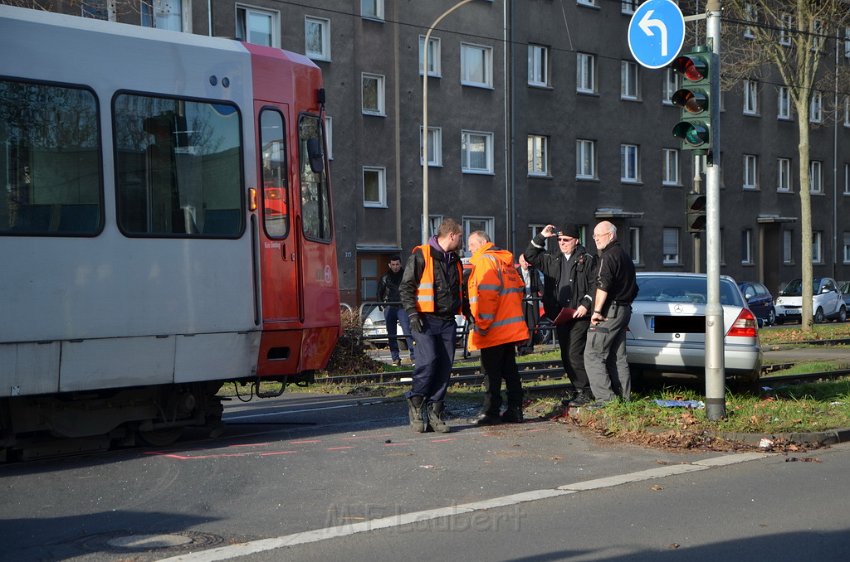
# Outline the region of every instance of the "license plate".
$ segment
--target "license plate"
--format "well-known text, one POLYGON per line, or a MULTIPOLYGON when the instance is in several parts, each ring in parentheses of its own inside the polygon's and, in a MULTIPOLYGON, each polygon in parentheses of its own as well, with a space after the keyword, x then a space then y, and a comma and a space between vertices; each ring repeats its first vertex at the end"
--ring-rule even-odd
POLYGON ((692 316, 659 316, 653 317, 653 321, 651 324, 651 328, 654 333, 705 333, 705 317, 700 315, 692 316))

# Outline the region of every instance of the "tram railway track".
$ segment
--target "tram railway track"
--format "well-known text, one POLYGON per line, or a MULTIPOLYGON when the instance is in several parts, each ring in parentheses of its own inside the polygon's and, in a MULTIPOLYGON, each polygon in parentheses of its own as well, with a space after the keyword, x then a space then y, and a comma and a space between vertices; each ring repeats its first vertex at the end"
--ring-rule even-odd
MULTIPOLYGON (((409 384, 413 373, 411 370, 328 377, 316 379, 318 384, 352 385, 366 385, 380 387, 391 387, 409 384)), ((759 379, 759 386, 768 386, 778 384, 798 384, 822 380, 833 380, 850 375, 850 369, 846 369, 791 375, 772 375, 768 374, 792 367, 794 363, 784 363, 764 366, 759 379)), ((519 365, 521 378, 523 382, 565 379, 563 368, 560 361, 523 362, 519 365)), ((466 384, 481 384, 484 378, 479 366, 453 367, 449 385, 466 384)), ((554 385, 546 388, 558 388, 554 385)))

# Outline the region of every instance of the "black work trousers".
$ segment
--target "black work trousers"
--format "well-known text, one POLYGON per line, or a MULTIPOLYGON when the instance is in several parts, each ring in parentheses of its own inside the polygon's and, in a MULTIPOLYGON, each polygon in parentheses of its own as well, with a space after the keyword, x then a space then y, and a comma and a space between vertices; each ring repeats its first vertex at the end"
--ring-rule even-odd
POLYGON ((485 376, 484 381, 484 387, 485 393, 482 413, 494 416, 499 416, 502 402, 501 393, 501 382, 504 378, 507 392, 507 408, 522 407, 522 386, 516 362, 516 343, 507 343, 480 349, 481 366, 485 376))
POLYGON ((590 383, 585 366, 584 357, 590 314, 584 319, 575 320, 557 326, 557 334, 563 366, 568 377, 577 390, 583 390, 590 391, 590 383))

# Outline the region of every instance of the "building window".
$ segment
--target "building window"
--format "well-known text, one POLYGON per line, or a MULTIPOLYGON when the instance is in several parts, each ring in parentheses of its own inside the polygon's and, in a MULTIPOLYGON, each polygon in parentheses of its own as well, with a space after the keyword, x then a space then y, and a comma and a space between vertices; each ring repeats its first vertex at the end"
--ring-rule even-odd
POLYGON ((596 93, 595 56, 591 54, 583 53, 577 53, 577 92, 582 93, 596 93))
MULTIPOLYGON (((749 2, 744 2, 744 21, 754 23, 757 21, 757 12, 755 6, 749 2)), ((746 26, 743 33, 743 36, 748 39, 753 39, 755 36, 754 31, 752 26, 746 26)))
POLYGON ((362 73, 361 78, 362 114, 384 116, 385 112, 384 81, 384 76, 372 74, 362 73))
POLYGON ((327 156, 329 160, 333 160, 333 124, 332 117, 326 115, 324 119, 325 133, 327 156))
POLYGON ((751 229, 746 229, 742 231, 741 244, 741 264, 751 265, 753 262, 753 255, 752 250, 753 238, 751 229))
POLYGON ((845 58, 850 58, 850 27, 844 27, 844 54, 845 58))
POLYGON ((384 21, 384 0, 361 0, 361 17, 363 18, 384 21))
POLYGON ((822 243, 823 235, 822 231, 813 231, 812 236, 812 263, 818 264, 823 263, 822 243))
POLYGON ((437 235, 440 226, 443 220, 443 215, 429 215, 429 236, 433 236, 437 235))
POLYGON ((850 263, 850 232, 845 231, 843 234, 843 263, 847 264, 850 263))
POLYGON ((331 61, 330 27, 331 23, 329 19, 310 17, 305 17, 305 54, 311 59, 327 61, 331 61))
POLYGON ((528 176, 549 176, 549 160, 548 137, 540 135, 528 135, 528 176))
POLYGON ((641 227, 629 227, 630 254, 632 258, 633 263, 638 264, 642 263, 641 252, 641 227))
MULTIPOLYGON (((441 156, 442 148, 442 130, 438 127, 428 127, 428 154, 429 166, 437 167, 442 166, 442 160, 441 156)), ((422 127, 420 127, 420 167, 423 163, 423 158, 422 127)))
POLYGON ((385 208, 387 205, 386 188, 386 170, 382 167, 373 167, 363 166, 363 199, 364 207, 376 207, 385 208))
POLYGON ((787 120, 791 119, 790 89, 786 86, 781 86, 778 91, 778 106, 777 115, 778 119, 787 120))
POLYGON ((576 141, 576 179, 595 179, 597 176, 597 169, 595 151, 595 141, 580 139, 576 141))
MULTIPOLYGON (((464 216, 462 220, 464 232, 463 240, 466 241, 471 233, 475 231, 485 231, 493 240, 494 236, 494 217, 464 216)), ((464 256, 468 257, 472 254, 465 248, 464 256)))
POLYGON ((812 23, 810 34, 810 43, 812 51, 819 52, 823 50, 825 38, 824 24, 823 20, 815 19, 812 23))
POLYGON ((823 115, 822 92, 813 90, 810 102, 810 112, 809 119, 811 123, 823 123, 823 115))
POLYGON ((663 82, 662 103, 666 105, 673 105, 672 98, 675 93, 680 87, 680 83, 679 74, 675 72, 670 68, 666 68, 665 71, 665 76, 663 82))
POLYGON ((758 81, 744 79, 744 96, 743 113, 747 115, 758 115, 758 81))
POLYGON ((621 13, 629 15, 634 14, 638 4, 638 0, 621 0, 621 13))
POLYGON ((639 100, 639 90, 638 86, 639 80, 639 72, 637 63, 630 61, 621 61, 621 99, 630 100, 639 100))
POLYGON ((633 183, 640 181, 639 156, 639 148, 637 145, 621 144, 621 181, 633 183))
POLYGON ((492 48, 485 46, 461 43, 461 83, 467 86, 471 86, 492 88, 493 84, 492 79, 492 48))
POLYGON ((789 265, 793 263, 793 249, 792 245, 793 241, 793 234, 791 230, 783 230, 783 264, 789 265))
POLYGON ((493 173, 493 134, 485 132, 466 131, 462 131, 461 147, 462 151, 461 157, 462 169, 463 173, 493 173))
POLYGON ((679 151, 676 149, 663 149, 663 174, 662 185, 680 185, 679 170, 679 151))
POLYGON ((532 86, 539 86, 544 87, 549 86, 549 48, 544 46, 529 44, 528 49, 528 84, 532 86))
POLYGON ((779 44, 783 46, 789 46, 792 44, 791 37, 791 32, 793 28, 793 15, 784 12, 781 16, 781 24, 779 44))
POLYGON ((822 161, 813 160, 810 162, 809 187, 811 193, 823 193, 822 172, 822 161))
POLYGON ((850 164, 845 163, 844 168, 844 173, 845 177, 844 184, 844 195, 850 195, 850 164))
POLYGON ((663 228, 663 265, 679 265, 679 228, 663 228))
POLYGON ((577 0, 577 4, 579 5, 593 7, 598 7, 597 0, 577 0))
MULTIPOLYGON (((141 0, 139 4, 139 8, 141 16, 141 25, 144 27, 152 27, 160 29, 166 29, 174 31, 190 31, 184 28, 183 13, 191 13, 191 6, 187 5, 184 10, 183 0, 141 0)), ((190 0, 186 0, 188 5, 190 0)))
POLYGON ((236 39, 254 44, 280 48, 278 13, 264 10, 236 5, 236 39))
POLYGON ((101 20, 105 21, 110 20, 110 9, 105 0, 84 0, 80 2, 81 17, 101 20))
POLYGON ((755 155, 747 155, 745 154, 743 158, 743 189, 752 189, 750 190, 758 189, 758 157, 755 155))
MULTIPOLYGON (((428 76, 441 77, 441 46, 440 39, 432 36, 428 42, 428 76)), ((423 65, 425 57, 425 36, 419 35, 419 74, 423 75, 423 65)))
POLYGON ((850 127, 850 96, 845 96, 844 101, 844 116, 843 123, 844 127, 850 127))
POLYGON ((777 192, 791 192, 791 160, 787 158, 780 158, 776 161, 778 162, 777 179, 777 192))

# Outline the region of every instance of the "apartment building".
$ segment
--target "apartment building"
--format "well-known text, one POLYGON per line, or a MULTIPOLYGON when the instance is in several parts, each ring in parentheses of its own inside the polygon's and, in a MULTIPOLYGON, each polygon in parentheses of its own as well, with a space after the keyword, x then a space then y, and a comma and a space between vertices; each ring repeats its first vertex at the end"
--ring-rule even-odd
MULTIPOLYGON (((328 132, 342 299, 352 305, 374 300, 377 282, 390 255, 405 255, 423 238, 423 139, 427 139, 428 229, 433 229, 444 216, 462 221, 466 231, 485 229, 497 244, 519 253, 542 225, 579 224, 586 244, 593 249, 590 233, 597 220, 612 220, 640 270, 704 271, 704 242, 686 231, 685 195, 704 178, 705 159, 683 149, 671 133, 681 111, 669 101, 680 82, 669 69, 643 69, 632 58, 626 39, 628 23, 639 3, 635 0, 371 0, 236 1, 232 0, 63 0, 45 7, 59 11, 178 31, 235 38, 305 53, 323 70, 327 94, 328 132), (423 133, 423 73, 428 72, 427 134, 423 133)), ((801 275, 800 189, 810 189, 813 221, 813 263, 815 275, 850 279, 850 86, 815 94, 809 116, 794 115, 784 84, 770 71, 732 85, 722 96, 721 270, 739 280, 759 280, 775 291, 782 282, 801 275), (799 186, 796 121, 808 118, 811 128, 811 185, 799 186)), ((823 73, 850 66, 850 43, 838 29, 823 61, 823 73)), ((688 23, 685 46, 704 42, 704 23, 688 23)), ((704 0, 679 1, 685 15, 704 10, 704 0)))

